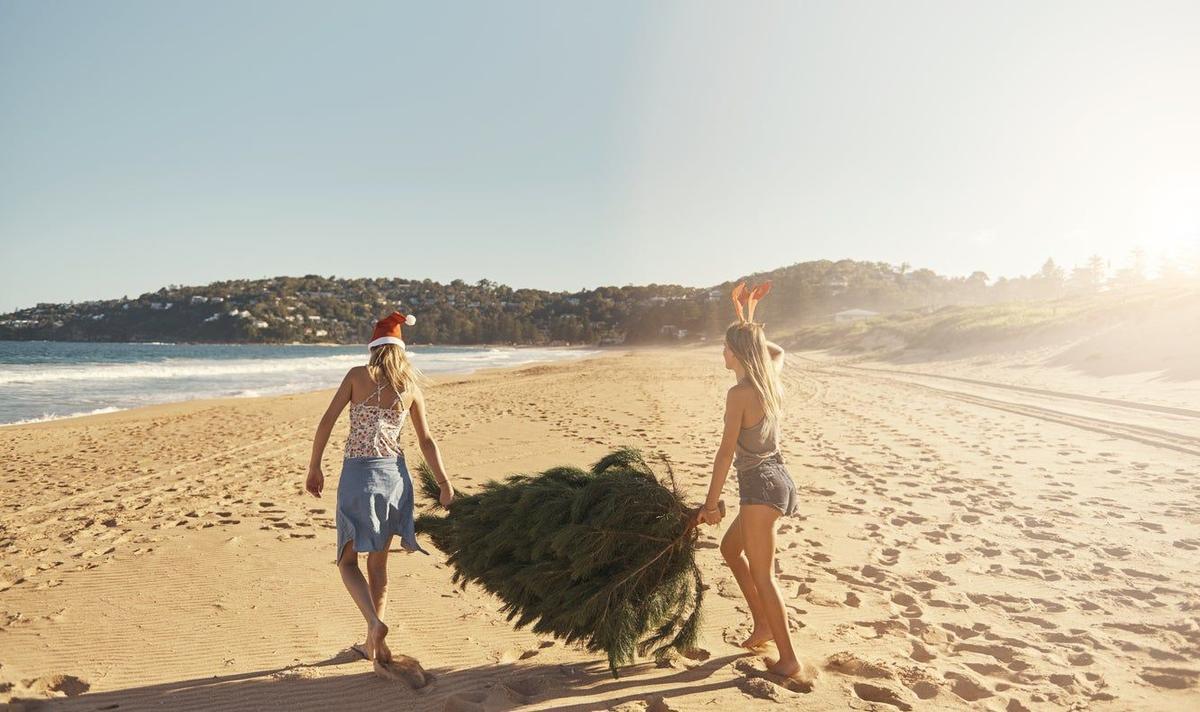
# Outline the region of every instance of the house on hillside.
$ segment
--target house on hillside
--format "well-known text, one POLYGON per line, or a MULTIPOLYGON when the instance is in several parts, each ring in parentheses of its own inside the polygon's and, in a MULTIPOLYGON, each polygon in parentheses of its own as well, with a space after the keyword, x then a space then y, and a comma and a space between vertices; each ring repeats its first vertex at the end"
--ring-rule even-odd
POLYGON ((832 294, 835 295, 845 291, 849 286, 849 282, 845 278, 838 276, 834 276, 829 278, 825 281, 823 286, 832 294))
POLYGON ((878 316, 878 312, 862 309, 849 309, 838 312, 833 315, 833 321, 836 323, 849 323, 871 318, 878 316))

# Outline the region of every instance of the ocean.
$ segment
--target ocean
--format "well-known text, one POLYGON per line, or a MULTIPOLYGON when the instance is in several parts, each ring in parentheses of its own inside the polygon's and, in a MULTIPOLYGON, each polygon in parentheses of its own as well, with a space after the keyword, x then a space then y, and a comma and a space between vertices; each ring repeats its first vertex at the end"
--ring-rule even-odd
MULTIPOLYGON (((0 341, 0 424, 32 422, 121 410, 150 404, 218 397, 249 397, 300 392, 337 387, 348 368, 367 363, 366 346, 195 344, 151 343, 89 343, 33 341, 0 341)), ((428 375, 466 373, 484 368, 501 367, 577 358, 596 353, 587 349, 413 346, 408 348, 413 365, 428 375)))

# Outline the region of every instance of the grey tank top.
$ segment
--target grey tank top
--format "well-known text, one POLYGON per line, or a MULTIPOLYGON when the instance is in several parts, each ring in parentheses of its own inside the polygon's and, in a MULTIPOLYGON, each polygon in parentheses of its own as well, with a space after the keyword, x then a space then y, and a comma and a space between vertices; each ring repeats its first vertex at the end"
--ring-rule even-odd
POLYGON ((737 440, 733 466, 738 472, 756 467, 779 452, 778 443, 778 421, 768 428, 766 415, 756 425, 741 429, 737 440))

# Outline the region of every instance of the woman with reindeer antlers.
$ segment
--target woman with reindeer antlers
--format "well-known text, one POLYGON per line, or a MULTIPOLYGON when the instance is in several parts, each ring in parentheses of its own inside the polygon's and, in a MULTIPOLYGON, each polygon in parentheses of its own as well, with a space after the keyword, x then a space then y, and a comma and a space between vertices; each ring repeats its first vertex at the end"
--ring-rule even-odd
POLYGON ((749 606, 753 619, 753 630, 741 646, 755 650, 774 640, 780 659, 768 663, 770 672, 788 677, 798 677, 804 669, 793 649, 787 617, 774 577, 775 540, 778 518, 798 515, 797 491, 783 460, 778 443, 783 394, 778 378, 784 362, 784 349, 766 339, 763 324, 752 321, 757 304, 770 290, 770 281, 748 290, 743 282, 735 286, 732 295, 737 321, 727 329, 724 344, 724 366, 735 373, 737 382, 727 393, 722 440, 715 457, 707 498, 697 520, 717 525, 723 517, 718 503, 731 464, 737 472, 740 509, 721 542, 721 551, 749 606))

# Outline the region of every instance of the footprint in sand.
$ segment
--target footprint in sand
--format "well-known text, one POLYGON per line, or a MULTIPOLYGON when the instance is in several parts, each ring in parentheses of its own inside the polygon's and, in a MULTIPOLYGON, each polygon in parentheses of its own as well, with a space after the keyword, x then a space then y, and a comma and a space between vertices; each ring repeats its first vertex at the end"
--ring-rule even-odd
POLYGON ((937 658, 937 655, 929 650, 921 641, 911 640, 912 650, 909 657, 915 661, 922 663, 929 662, 937 658))
POLYGON ((900 592, 892 594, 891 600, 894 605, 902 608, 901 615, 907 618, 922 618, 923 612, 915 598, 907 594, 900 592))
MULTIPOLYGON (((545 692, 549 686, 549 682, 545 676, 535 676, 513 679, 503 681, 493 688, 489 698, 501 697, 510 706, 514 703, 521 705, 531 704, 535 697, 545 692)), ((485 708, 491 709, 485 700, 485 708)))
POLYGON ((877 684, 862 682, 853 683, 853 690, 856 696, 866 701, 890 705, 906 712, 913 709, 911 705, 905 701, 898 691, 889 687, 877 684))
POLYGON ((373 661, 373 667, 376 675, 384 679, 403 682, 413 689, 419 689, 425 687, 433 681, 433 676, 425 671, 416 659, 402 654, 393 654, 393 659, 385 663, 378 661, 373 661))
POLYGON ((38 697, 57 697, 62 696, 73 697, 87 692, 91 687, 90 683, 76 676, 61 674, 52 674, 23 681, 20 685, 27 689, 21 692, 38 697))
POLYGON ((1139 674, 1143 680, 1157 687, 1179 690, 1195 687, 1200 680, 1200 671, 1191 669, 1167 667, 1147 667, 1139 674))
POLYGON ((622 703, 609 708, 610 712, 676 712, 676 708, 671 706, 668 700, 660 695, 650 697, 645 700, 639 700, 622 703))
POLYGON ((844 675, 872 679, 891 679, 895 676, 890 670, 882 665, 867 661, 847 651, 842 651, 830 656, 825 663, 825 669, 834 672, 844 675))
POLYGON ((550 647, 543 642, 538 648, 509 648, 502 651, 493 652, 492 658, 499 664, 507 664, 515 662, 519 660, 525 660, 537 656, 541 648, 550 647))
POLYGON ((484 704, 488 697, 487 693, 479 692, 472 692, 468 693, 458 693, 448 696, 445 701, 443 708, 443 712, 481 712, 485 709, 484 704))
POLYGON ((993 696, 992 692, 984 687, 979 681, 967 675, 952 671, 948 671, 944 673, 946 679, 952 681, 951 691, 956 695, 969 702, 973 702, 993 696))

